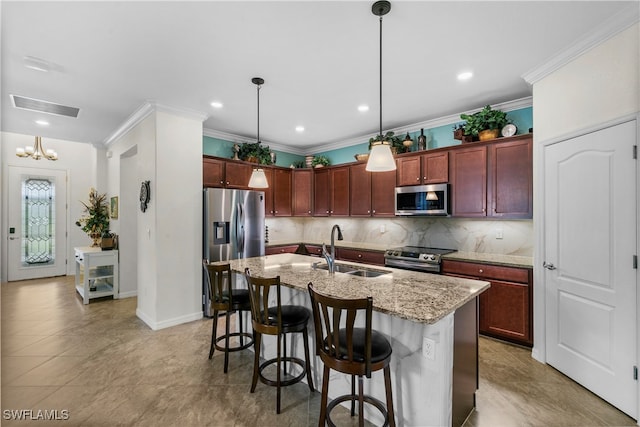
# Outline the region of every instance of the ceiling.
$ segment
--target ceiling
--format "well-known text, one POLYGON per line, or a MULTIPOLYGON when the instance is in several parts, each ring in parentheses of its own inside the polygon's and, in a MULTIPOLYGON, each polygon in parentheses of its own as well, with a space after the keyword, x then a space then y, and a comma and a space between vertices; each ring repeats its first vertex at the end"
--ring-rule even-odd
MULTIPOLYGON (((367 138, 377 133, 379 124, 379 22, 371 12, 372 1, 226 1, 173 2, 159 1, 127 2, 30 2, 0 2, 2 23, 2 131, 83 142, 103 143, 146 101, 208 115, 203 128, 252 139, 256 138, 257 90, 250 78, 258 76, 266 80, 260 91, 260 139, 298 153, 362 136, 367 138), (13 108, 10 93, 80 108, 77 119, 13 108), (25 67, 25 56, 44 60, 48 73, 25 67), (371 110, 362 114, 356 107, 368 104, 371 110), (211 101, 223 102, 223 108, 212 108, 211 101), (38 118, 49 122, 48 127, 35 124, 38 118), (295 131, 296 125, 306 128, 302 133, 295 131)), ((470 1, 392 1, 392 10, 383 19, 383 129, 391 129, 532 95, 531 88, 521 76, 588 36, 606 20, 631 7, 638 7, 638 2, 582 1, 470 1), (457 73, 471 70, 475 77, 463 82, 456 80, 457 73)))

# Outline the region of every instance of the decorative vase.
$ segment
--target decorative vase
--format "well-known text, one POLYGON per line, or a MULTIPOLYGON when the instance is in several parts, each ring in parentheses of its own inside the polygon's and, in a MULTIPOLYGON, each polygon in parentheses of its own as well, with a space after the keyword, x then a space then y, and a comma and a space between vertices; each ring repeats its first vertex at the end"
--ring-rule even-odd
POLYGON ((101 234, 99 233, 90 233, 89 236, 92 240, 91 248, 92 247, 100 247, 101 234))
POLYGON ((478 132, 478 136, 480 141, 484 141, 497 138, 499 134, 500 130, 498 129, 489 129, 478 132))
POLYGON ((308 155, 306 156, 305 157, 305 163, 308 168, 310 168, 312 167, 312 163, 314 156, 312 155, 308 155))

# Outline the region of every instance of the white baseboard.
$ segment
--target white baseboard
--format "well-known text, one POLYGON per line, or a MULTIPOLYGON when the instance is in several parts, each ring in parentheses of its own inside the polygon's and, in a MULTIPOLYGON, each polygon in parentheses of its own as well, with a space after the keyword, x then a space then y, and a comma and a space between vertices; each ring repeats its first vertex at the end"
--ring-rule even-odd
POLYGON ((170 319, 164 320, 159 322, 155 321, 139 309, 136 309, 136 316, 144 322, 153 330, 158 330, 167 328, 181 324, 201 319, 203 318, 203 311, 196 312, 181 316, 170 319))
POLYGON ((127 292, 121 292, 118 294, 118 298, 120 299, 133 297, 137 297, 137 291, 131 291, 127 292))

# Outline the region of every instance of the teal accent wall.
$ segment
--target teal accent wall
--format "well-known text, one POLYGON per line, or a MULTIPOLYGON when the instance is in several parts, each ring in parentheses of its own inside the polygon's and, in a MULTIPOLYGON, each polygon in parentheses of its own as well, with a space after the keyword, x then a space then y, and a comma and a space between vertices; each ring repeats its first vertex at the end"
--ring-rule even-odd
MULTIPOLYGON (((234 143, 229 141, 207 136, 203 136, 203 155, 210 155, 223 158, 233 158, 233 147, 234 143)), ((298 161, 304 161, 304 156, 294 154, 276 150, 272 150, 276 153, 276 165, 279 166, 288 167, 292 164, 298 161)))
MULTIPOLYGON (((461 119, 460 121, 445 125, 432 128, 425 128, 424 133, 427 138, 427 149, 447 147, 461 144, 461 141, 453 139, 453 125, 464 123, 461 119)), ((353 162, 355 161, 354 154, 368 153, 368 141, 363 143, 343 148, 315 153, 317 155, 323 155, 330 159, 331 165, 353 162)), ((532 107, 524 108, 507 112, 507 120, 517 126, 517 134, 524 134, 529 132, 529 128, 533 128, 533 122, 532 107)), ((417 140, 420 133, 420 129, 415 130, 408 133, 414 142, 411 152, 417 150, 417 140)), ((407 133, 399 135, 404 139, 407 133)))

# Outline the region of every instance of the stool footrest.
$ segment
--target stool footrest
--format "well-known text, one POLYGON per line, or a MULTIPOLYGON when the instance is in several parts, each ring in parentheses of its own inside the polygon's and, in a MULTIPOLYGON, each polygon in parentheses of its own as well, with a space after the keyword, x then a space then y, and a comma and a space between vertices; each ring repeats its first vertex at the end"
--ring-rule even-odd
MULTIPOLYGON (((281 363, 284 362, 294 363, 302 368, 302 370, 300 374, 292 378, 286 379, 280 381, 280 386, 286 386, 294 384, 300 382, 306 373, 306 364, 302 359, 294 357, 287 356, 280 358, 281 363)), ((261 382, 267 385, 272 386, 277 386, 277 381, 266 378, 262 373, 264 369, 273 364, 277 364, 277 358, 273 358, 266 361, 262 363, 259 367, 259 378, 261 382)), ((291 376, 285 373, 284 376, 291 376)))
MULTIPOLYGON (((327 425, 330 427, 336 427, 336 425, 331 419, 331 411, 339 404, 346 401, 353 401, 358 402, 359 398, 358 394, 348 394, 346 395, 342 395, 330 401, 327 406, 326 419, 327 425)), ((371 404, 379 410, 383 416, 385 421, 382 427, 386 427, 389 426, 389 417, 388 412, 384 403, 377 399, 373 397, 368 395, 364 395, 363 398, 364 402, 371 404)))
MULTIPOLYGON (((228 352, 233 352, 243 350, 248 348, 253 345, 253 335, 249 333, 243 332, 235 332, 229 334, 229 338, 236 337, 243 337, 248 338, 248 342, 243 345, 240 345, 228 348, 228 352)), ((217 343, 226 339, 226 335, 222 335, 224 336, 217 337, 215 343, 215 348, 220 351, 224 352, 226 347, 217 345, 217 343)))

